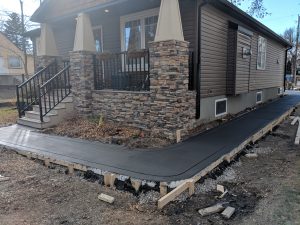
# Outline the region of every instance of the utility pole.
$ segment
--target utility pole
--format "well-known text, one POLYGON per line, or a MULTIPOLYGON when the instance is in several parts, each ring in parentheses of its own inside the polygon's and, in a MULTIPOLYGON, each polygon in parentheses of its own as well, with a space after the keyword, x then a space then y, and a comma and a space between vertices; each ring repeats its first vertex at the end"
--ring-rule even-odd
POLYGON ((297 77, 296 79, 297 73, 297 64, 298 54, 299 42, 300 26, 300 15, 298 15, 298 23, 297 28, 296 43, 295 57, 294 72, 294 83, 295 87, 297 83, 297 77))
POLYGON ((22 29, 22 46, 24 54, 24 64, 25 74, 26 78, 28 78, 28 74, 27 61, 27 51, 26 47, 25 30, 24 14, 23 5, 23 0, 19 0, 20 2, 21 9, 21 13, 22 29))

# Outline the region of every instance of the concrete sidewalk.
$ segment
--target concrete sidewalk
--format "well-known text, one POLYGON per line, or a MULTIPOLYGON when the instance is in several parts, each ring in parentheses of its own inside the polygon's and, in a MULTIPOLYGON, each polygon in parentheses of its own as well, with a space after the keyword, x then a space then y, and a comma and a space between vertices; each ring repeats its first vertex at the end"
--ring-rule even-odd
POLYGON ((176 181, 190 178, 227 153, 231 152, 232 150, 268 124, 282 115, 294 106, 300 102, 300 95, 290 95, 269 104, 233 120, 216 128, 191 138, 185 142, 159 150, 153 150, 133 151, 121 146, 104 144, 100 143, 62 137, 52 136, 38 133, 28 128, 16 125, 9 127, 0 128, 0 145, 2 145, 24 151, 29 151, 73 163, 81 164, 90 167, 139 179, 154 181, 176 181))

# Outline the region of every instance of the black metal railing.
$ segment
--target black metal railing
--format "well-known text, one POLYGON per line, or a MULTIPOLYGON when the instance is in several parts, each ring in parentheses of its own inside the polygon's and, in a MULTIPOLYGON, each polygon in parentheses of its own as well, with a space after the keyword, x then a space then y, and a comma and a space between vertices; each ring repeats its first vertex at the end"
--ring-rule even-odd
POLYGON ((71 92, 70 75, 69 68, 70 70, 70 66, 67 62, 67 64, 65 64, 65 68, 58 73, 41 86, 40 85, 38 86, 39 94, 38 92, 39 100, 40 119, 42 123, 44 120, 43 118, 53 109, 67 97, 69 96, 71 92))
POLYGON ((39 71, 33 76, 29 79, 21 84, 16 86, 17 100, 17 106, 20 119, 23 115, 24 115, 26 111, 32 110, 32 106, 38 104, 39 98, 38 91, 38 85, 42 85, 50 79, 56 74, 57 74, 57 70, 58 70, 56 61, 54 61, 54 62, 39 71))
POLYGON ((94 74, 95 90, 111 89, 116 90, 139 91, 148 91, 150 88, 150 80, 149 75, 150 69, 149 51, 145 49, 132 52, 110 53, 106 53, 98 54, 94 56, 94 74))
POLYGON ((194 53, 193 51, 189 51, 189 85, 188 83, 189 87, 188 86, 189 90, 195 90, 195 80, 194 65, 194 53))

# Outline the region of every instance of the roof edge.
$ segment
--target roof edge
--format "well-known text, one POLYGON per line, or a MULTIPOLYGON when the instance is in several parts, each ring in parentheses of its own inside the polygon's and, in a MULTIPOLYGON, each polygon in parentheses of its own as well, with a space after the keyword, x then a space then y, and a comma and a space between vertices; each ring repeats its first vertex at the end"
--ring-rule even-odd
POLYGON ((269 36, 270 36, 286 47, 292 47, 291 43, 290 43, 278 34, 272 30, 268 27, 263 24, 259 21, 242 10, 227 0, 207 0, 207 3, 214 5, 219 5, 220 3, 222 7, 225 7, 223 11, 225 11, 226 14, 226 9, 232 10, 240 16, 244 18, 245 18, 245 24, 249 25, 250 27, 254 27, 255 25, 255 29, 259 28, 259 30, 269 36))

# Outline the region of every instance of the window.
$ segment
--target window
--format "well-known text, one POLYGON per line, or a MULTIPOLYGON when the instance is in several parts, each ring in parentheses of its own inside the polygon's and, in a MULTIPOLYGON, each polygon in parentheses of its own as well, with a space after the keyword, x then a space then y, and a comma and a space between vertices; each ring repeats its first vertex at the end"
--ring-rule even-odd
POLYGON ((150 41, 154 41, 158 20, 159 8, 148 10, 133 14, 128 15, 121 17, 121 45, 123 51, 129 51, 141 49, 148 48, 148 44, 150 41))
POLYGON ((227 98, 223 99, 220 99, 215 101, 215 117, 219 117, 227 114, 227 98))
POLYGON ((262 103, 262 92, 257 92, 256 97, 256 102, 257 104, 262 103))
POLYGON ((9 68, 14 69, 21 69, 22 67, 22 65, 21 58, 17 56, 10 56, 8 59, 9 68))
POLYGON ((103 31, 102 26, 98 26, 93 28, 94 40, 95 40, 96 50, 98 53, 102 53, 103 51, 103 31))
POLYGON ((264 38, 260 36, 259 35, 258 42, 258 46, 257 63, 257 69, 260 70, 265 70, 266 68, 266 61, 267 45, 267 40, 264 38))
POLYGON ((284 88, 280 87, 276 90, 278 90, 278 95, 282 95, 283 93, 283 89, 284 88))
POLYGON ((158 16, 153 16, 145 18, 145 48, 148 48, 148 43, 152 41, 154 41, 156 33, 157 24, 158 22, 158 16))
POLYGON ((139 20, 133 20, 135 21, 130 21, 125 23, 124 33, 125 43, 125 50, 128 51, 134 50, 141 49, 141 21, 139 20))

